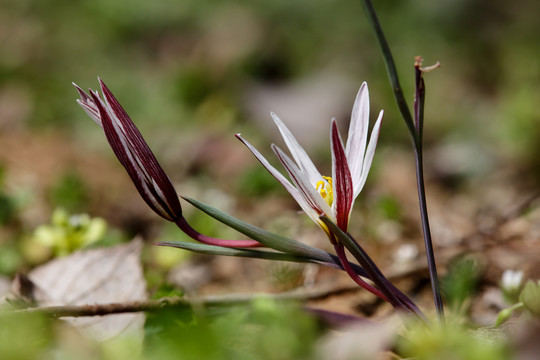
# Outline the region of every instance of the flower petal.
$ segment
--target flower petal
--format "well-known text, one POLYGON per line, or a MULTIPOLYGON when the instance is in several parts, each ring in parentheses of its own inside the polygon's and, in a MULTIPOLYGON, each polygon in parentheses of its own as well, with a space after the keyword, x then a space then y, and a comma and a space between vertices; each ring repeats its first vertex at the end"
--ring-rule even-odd
POLYGON ((306 173, 312 186, 316 186, 317 182, 319 182, 322 178, 322 176, 317 169, 306 152, 303 148, 298 142, 294 136, 287 127, 275 113, 271 112, 271 116, 278 127, 281 134, 285 142, 288 147, 291 154, 295 160, 302 172, 306 173))
POLYGON ((332 207, 336 221, 336 225, 346 233, 353 201, 353 183, 350 172, 345 151, 335 119, 332 119, 331 126, 332 169, 332 182, 334 202, 332 207))
POLYGON ((75 87, 79 94, 80 98, 77 102, 83 109, 91 119, 95 121, 98 125, 102 126, 101 121, 99 115, 99 111, 91 96, 90 96, 85 92, 77 85, 74 83, 72 83, 75 87))
MULTIPOLYGON (((275 177, 290 194, 295 200, 295 201, 299 203, 305 212, 305 210, 301 203, 305 203, 298 189, 293 186, 278 170, 274 168, 260 152, 245 139, 239 134, 234 135, 250 150, 259 161, 267 170, 271 175, 275 177)), ((304 205, 307 206, 307 204, 304 205)))
POLYGON ((354 182, 354 198, 356 198, 361 191, 367 179, 374 155, 378 140, 380 132, 381 125, 384 113, 382 109, 379 114, 378 118, 372 130, 371 136, 364 160, 363 165, 361 176, 358 182, 354 182))
POLYGON ((98 110, 100 119, 107 139, 115 154, 128 173, 140 194, 147 204, 159 215, 170 221, 174 221, 182 216, 181 206, 176 192, 172 184, 140 133, 124 110, 110 91, 103 82, 99 79, 105 102, 101 99, 97 93, 91 92, 92 99, 98 110))
MULTIPOLYGON (((316 223, 321 223, 319 218, 321 214, 330 215, 333 219, 333 215, 330 207, 317 191, 308 178, 300 169, 280 148, 273 144, 272 148, 287 171, 292 181, 296 186, 302 196, 303 200, 312 210, 308 211, 304 210, 316 223)), ((298 203, 302 206, 302 203, 298 203)))
POLYGON ((357 94, 353 107, 349 129, 348 137, 346 147, 346 152, 352 178, 354 183, 361 177, 368 134, 370 105, 369 104, 369 93, 367 83, 363 82, 357 94))

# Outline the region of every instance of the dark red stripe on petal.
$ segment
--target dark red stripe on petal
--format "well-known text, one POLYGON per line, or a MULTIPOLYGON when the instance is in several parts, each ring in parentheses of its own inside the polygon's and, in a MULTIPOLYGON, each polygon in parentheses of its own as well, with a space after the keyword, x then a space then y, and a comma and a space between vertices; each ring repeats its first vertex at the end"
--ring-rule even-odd
POLYGON ((76 84, 73 81, 72 83, 76 89, 79 94, 80 97, 82 101, 86 103, 86 102, 91 101, 92 101, 92 98, 76 84))
POLYGON ((150 207, 159 215, 170 221, 180 218, 182 214, 180 203, 176 192, 171 182, 146 143, 140 133, 124 110, 113 95, 100 79, 101 87, 107 103, 103 104, 96 92, 90 92, 99 111, 102 124, 106 137, 113 151, 129 175, 141 196, 150 207))
POLYGON ((353 183, 344 148, 337 126, 335 119, 333 119, 331 127, 331 142, 332 150, 333 172, 333 192, 335 211, 336 223, 342 231, 347 232, 350 211, 352 206, 353 198, 353 183))
POLYGON ((99 117, 99 112, 97 107, 94 103, 92 97, 82 90, 79 86, 74 83, 72 83, 76 89, 80 97, 77 102, 89 116, 93 120, 99 125, 101 126, 101 121, 99 117))

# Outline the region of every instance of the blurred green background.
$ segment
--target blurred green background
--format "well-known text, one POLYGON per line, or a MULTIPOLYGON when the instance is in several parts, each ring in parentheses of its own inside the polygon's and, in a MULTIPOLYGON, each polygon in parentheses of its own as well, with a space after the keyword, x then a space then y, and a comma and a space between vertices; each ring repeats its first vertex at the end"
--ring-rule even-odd
MULTIPOLYGON (((330 118, 335 116, 344 135, 357 89, 364 80, 369 84, 373 122, 380 108, 385 110, 385 118, 369 184, 356 207, 364 216, 351 221, 351 233, 360 234, 369 251, 380 238, 380 249, 369 253, 396 264, 394 249, 407 241, 420 243, 416 197, 409 137, 395 105, 380 53, 359 0, 151 0, 0 0, 0 274, 11 276, 85 244, 110 245, 142 233, 147 241, 185 240, 176 228, 153 215, 136 193, 105 141, 101 130, 78 107, 72 81, 84 88, 97 88, 97 75, 106 82, 140 129, 181 194, 191 196, 275 232, 323 247, 327 240, 305 217, 294 216, 299 208, 233 135, 239 131, 265 154, 271 156, 270 142, 282 143, 268 112, 276 111, 313 155, 324 174, 330 171, 328 131, 330 118), (71 215, 89 212, 90 217, 71 215)), ((426 66, 439 61, 442 67, 426 75, 425 151, 428 186, 438 186, 427 194, 439 216, 433 227, 437 245, 449 238, 461 239, 460 226, 454 226, 451 215, 461 215, 475 231, 483 225, 470 215, 477 211, 475 194, 490 179, 510 172, 495 189, 520 188, 527 194, 538 188, 540 177, 540 107, 540 46, 539 0, 410 0, 378 0, 374 3, 395 58, 406 96, 412 102, 414 56, 422 55, 426 66), (468 196, 459 199, 454 193, 468 187, 468 196)), ((232 270, 219 264, 204 273, 220 274, 215 282, 252 291, 281 290, 297 286, 296 275, 278 285, 270 284, 271 270, 238 260, 232 270), (248 274, 247 281, 237 274, 248 274)), ((169 269, 191 257, 174 249, 147 247, 143 260, 149 293, 159 294, 169 269)), ((238 235, 186 206, 186 215, 192 225, 208 235, 232 238, 238 235)), ((478 212, 499 200, 489 194, 478 212)), ((515 202, 515 194, 504 193, 502 205, 515 202)), ((294 343, 290 354, 305 351, 294 343)), ((203 257, 209 267, 218 260, 203 257)))
MULTIPOLYGON (((344 135, 356 91, 364 80, 370 85, 372 122, 380 108, 386 110, 379 148, 403 149, 410 154, 408 134, 395 106, 379 50, 359 0, 274 1, 196 0, 116 1, 0 0, 0 169, 0 219, 13 227, 2 228, 4 238, 46 222, 56 206, 97 214, 128 230, 129 235, 146 231, 147 211, 115 161, 99 129, 78 107, 72 81, 84 88, 96 88, 98 75, 107 83, 139 127, 172 179, 183 184, 181 193, 212 200, 214 205, 229 210, 228 199, 213 195, 209 189, 218 188, 236 197, 254 199, 268 193, 288 197, 233 136, 239 131, 270 156, 269 142, 281 142, 268 112, 276 111, 317 158, 324 172, 329 172, 328 127, 330 117, 336 116, 344 135), (13 214, 24 207, 26 213, 14 219, 13 214)), ((537 183, 540 111, 536 105, 540 95, 539 2, 535 0, 501 1, 476 0, 472 1, 387 0, 375 4, 395 58, 406 95, 412 101, 413 64, 415 55, 422 55, 427 66, 440 60, 441 68, 426 75, 427 90, 425 136, 429 175, 484 177, 505 167, 537 183)))
MULTIPOLYGON (((386 109, 386 121, 382 136, 385 141, 407 141, 407 136, 397 114, 378 49, 359 0, 275 1, 193 0, 119 1, 2 0, 0 6, 0 130, 6 132, 17 130, 73 132, 73 136, 85 139, 89 132, 98 133, 98 129, 86 120, 74 102, 75 93, 70 84, 73 80, 84 88, 95 87, 98 74, 106 81, 143 131, 151 137, 165 137, 173 143, 176 134, 208 128, 223 135, 242 130, 257 132, 254 121, 270 122, 267 107, 280 114, 280 103, 296 102, 294 98, 271 101, 275 90, 293 91, 294 85, 309 83, 297 92, 308 92, 319 85, 325 90, 315 93, 322 98, 311 100, 313 107, 322 108, 326 97, 336 117, 346 120, 357 88, 363 80, 370 85, 373 109, 386 109)), ((426 66, 440 60, 443 67, 427 76, 426 132, 429 141, 439 141, 451 135, 474 141, 485 141, 491 146, 514 156, 531 156, 531 145, 537 144, 539 112, 535 106, 540 94, 540 71, 538 39, 540 28, 536 16, 540 11, 540 4, 535 0, 503 1, 390 1, 375 3, 395 57, 404 86, 410 99, 413 57, 422 54, 426 66)), ((304 121, 327 124, 329 119, 314 117, 304 121)), ((312 114, 309 108, 301 108, 299 114, 312 114)))

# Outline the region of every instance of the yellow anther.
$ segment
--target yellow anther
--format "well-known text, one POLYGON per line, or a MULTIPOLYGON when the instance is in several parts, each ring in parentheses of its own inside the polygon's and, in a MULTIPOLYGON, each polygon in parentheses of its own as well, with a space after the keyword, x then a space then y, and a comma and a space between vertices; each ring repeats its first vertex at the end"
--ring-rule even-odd
POLYGON ((331 186, 332 186, 332 178, 327 176, 323 176, 324 179, 327 180, 328 184, 331 186))
POLYGON ((327 180, 326 181, 322 180, 317 182, 316 185, 316 189, 327 203, 331 206, 333 202, 332 180, 332 178, 331 177, 323 176, 323 179, 327 180))

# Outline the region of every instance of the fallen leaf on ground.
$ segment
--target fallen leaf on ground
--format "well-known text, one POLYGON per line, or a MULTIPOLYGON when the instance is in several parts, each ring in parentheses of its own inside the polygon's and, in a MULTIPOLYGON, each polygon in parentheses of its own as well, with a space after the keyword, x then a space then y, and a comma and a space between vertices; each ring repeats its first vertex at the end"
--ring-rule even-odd
MULTIPOLYGON (((129 243, 112 247, 78 251, 67 257, 55 259, 48 263, 35 269, 27 275, 38 290, 35 299, 40 306, 91 305, 99 304, 118 303, 147 300, 146 286, 140 261, 140 257, 143 244, 141 239, 136 239, 129 243)), ((144 314, 117 314, 104 316, 84 317, 68 317, 62 318, 73 325, 84 334, 100 341, 109 340, 121 334, 128 334, 132 336, 143 337, 144 314)))

